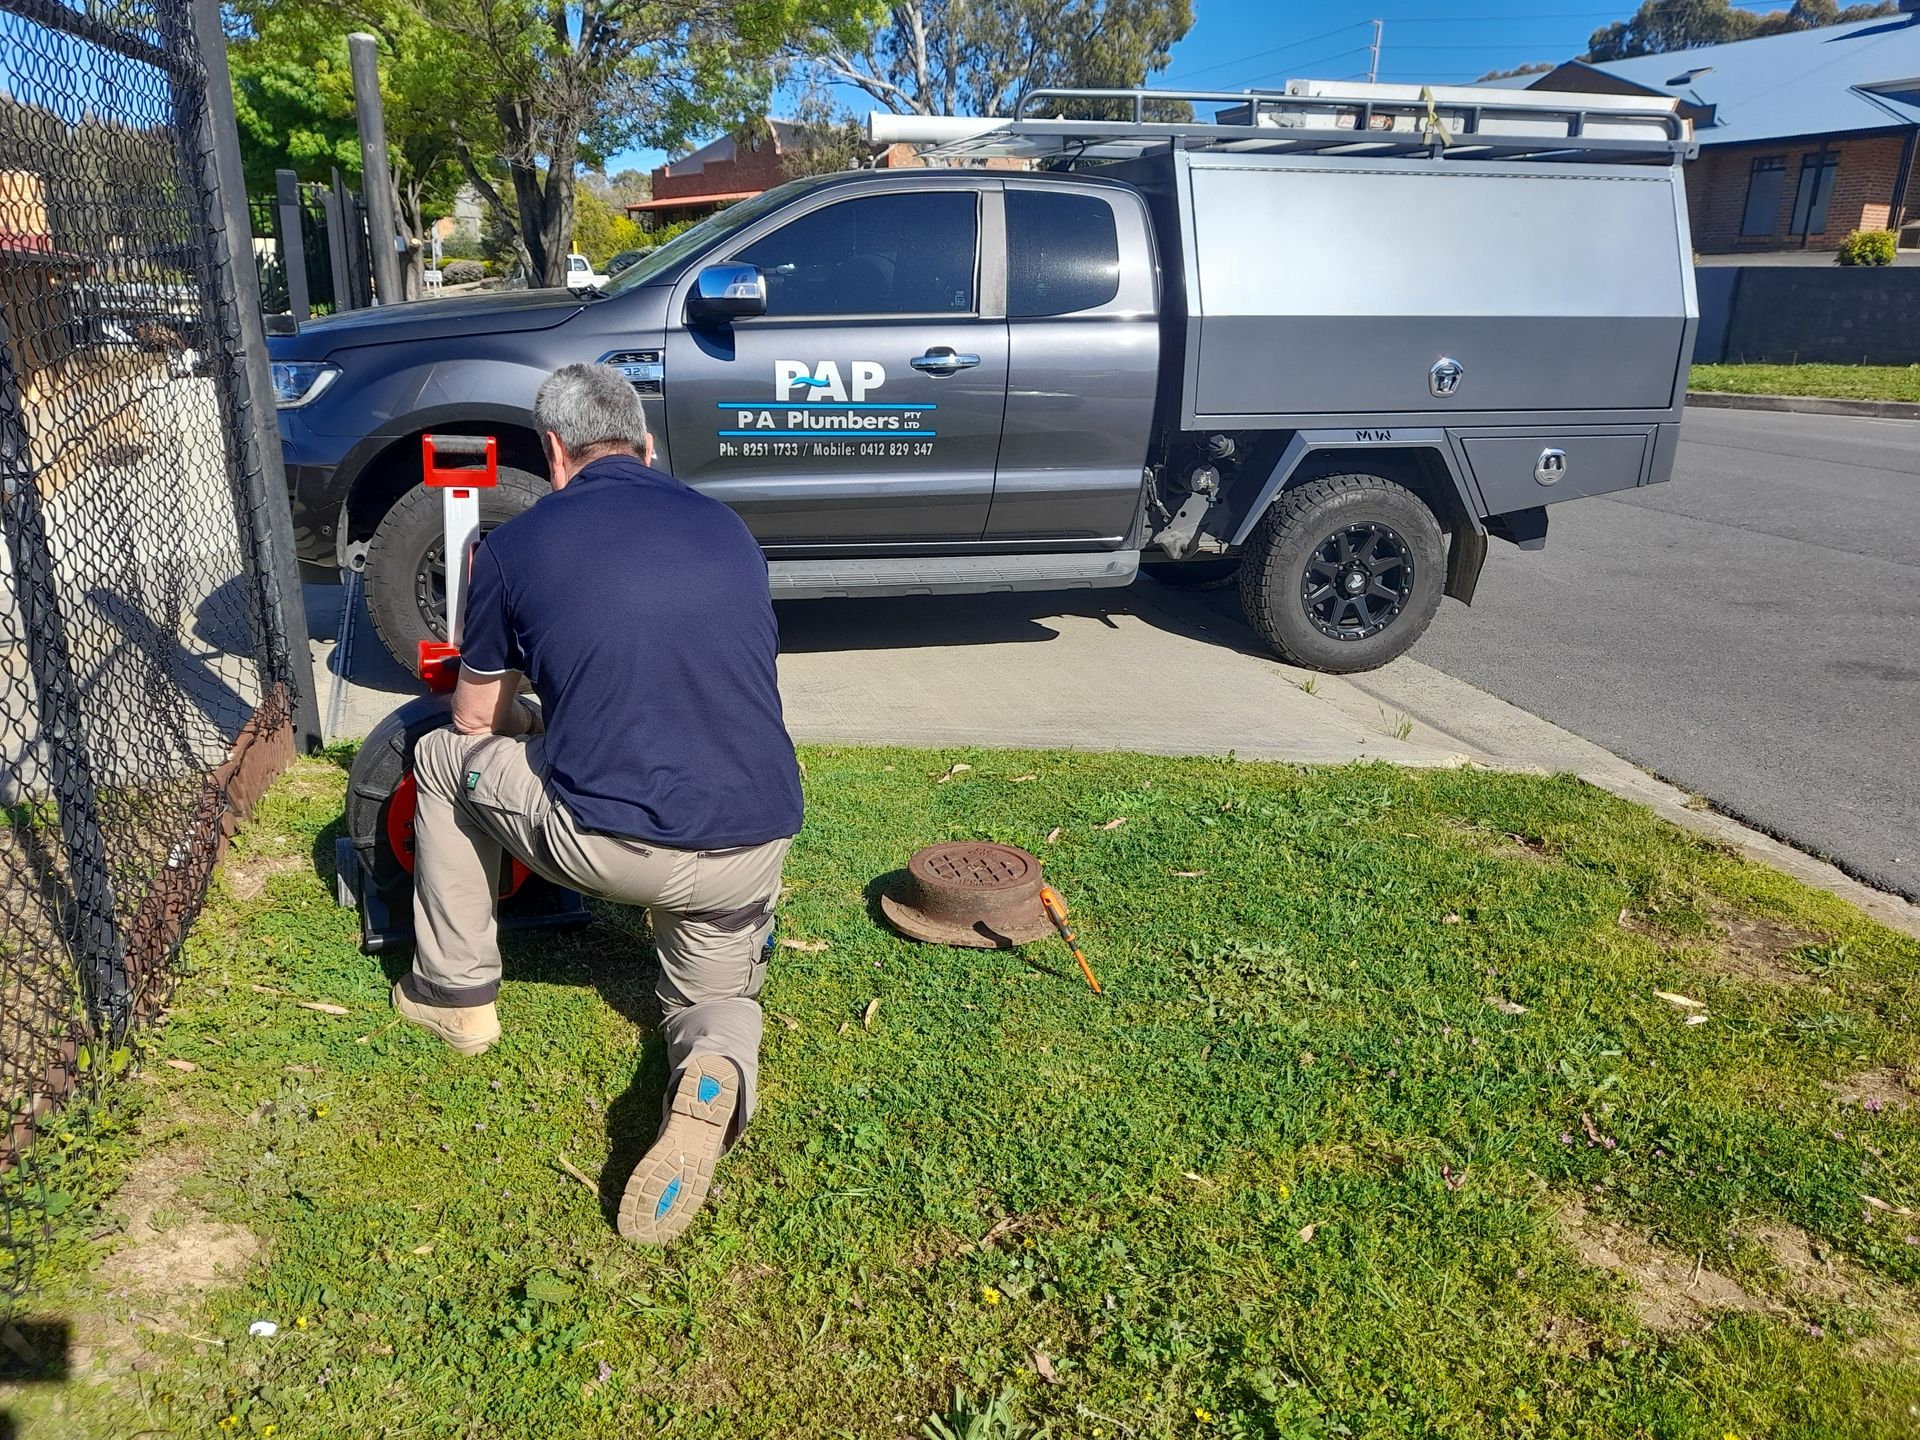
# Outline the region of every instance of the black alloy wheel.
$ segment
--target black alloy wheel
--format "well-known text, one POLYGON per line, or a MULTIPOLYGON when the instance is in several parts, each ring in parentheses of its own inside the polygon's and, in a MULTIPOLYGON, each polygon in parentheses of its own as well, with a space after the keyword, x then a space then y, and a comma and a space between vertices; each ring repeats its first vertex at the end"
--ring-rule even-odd
POLYGON ((1308 557, 1302 577, 1301 600, 1310 621, 1324 636, 1343 641, 1363 640, 1382 632, 1402 614, 1413 591, 1414 569, 1406 541, 1390 527, 1377 522, 1365 521, 1343 527, 1326 538, 1308 557))

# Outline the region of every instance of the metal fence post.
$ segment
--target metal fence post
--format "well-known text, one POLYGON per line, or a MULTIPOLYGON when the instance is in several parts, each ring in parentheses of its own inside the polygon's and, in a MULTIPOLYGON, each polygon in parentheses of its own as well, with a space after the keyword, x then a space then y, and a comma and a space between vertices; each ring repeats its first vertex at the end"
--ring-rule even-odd
POLYGON ((378 74, 377 41, 373 35, 357 31, 348 35, 353 90, 355 95, 362 164, 362 187, 367 206, 373 274, 379 304, 387 305, 406 300, 397 250, 398 232, 384 126, 384 114, 378 74))
POLYGON ((308 320, 312 315, 307 267, 304 216, 299 198, 297 177, 293 171, 281 169, 275 171, 275 180, 282 264, 286 272, 290 311, 296 322, 308 320))
POLYGON ((320 206, 326 230, 333 310, 336 314, 356 308, 347 256, 345 225, 339 198, 334 189, 316 185, 313 192, 320 206))
POLYGON ((202 281, 209 315, 224 343, 218 349, 220 405, 252 573, 267 676, 286 685, 296 746, 316 750, 322 741, 285 477, 275 417, 257 278, 253 265, 240 263, 236 248, 250 243, 244 179, 219 0, 171 0, 190 5, 191 34, 204 70, 204 89, 176 83, 174 89, 191 180, 189 200, 208 242, 202 281))
POLYGON ((63 615, 58 601, 59 581, 49 545, 25 415, 16 381, 14 336, 0 319, 0 513, 12 565, 12 583, 38 703, 39 739, 58 816, 73 903, 66 937, 74 955, 95 1036, 115 1040, 131 1016, 131 991, 118 923, 97 787, 63 615))

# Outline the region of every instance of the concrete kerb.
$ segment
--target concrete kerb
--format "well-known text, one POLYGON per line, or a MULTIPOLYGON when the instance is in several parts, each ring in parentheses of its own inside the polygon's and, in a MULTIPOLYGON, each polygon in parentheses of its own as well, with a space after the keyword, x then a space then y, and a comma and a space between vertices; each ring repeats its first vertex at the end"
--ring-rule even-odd
POLYGON ((1871 418, 1913 420, 1920 419, 1920 403, 1892 401, 1800 396, 1765 395, 1689 390, 1687 405, 1703 408, 1718 408, 1851 416, 1871 418))

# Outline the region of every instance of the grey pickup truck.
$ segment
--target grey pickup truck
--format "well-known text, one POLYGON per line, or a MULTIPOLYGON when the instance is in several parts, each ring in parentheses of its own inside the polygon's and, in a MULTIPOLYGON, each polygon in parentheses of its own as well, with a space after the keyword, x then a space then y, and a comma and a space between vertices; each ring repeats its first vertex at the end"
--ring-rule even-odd
POLYGON ((486 498, 483 527, 523 511, 546 489, 530 409, 539 380, 568 361, 617 365, 647 398, 664 468, 738 510, 765 548, 776 599, 1121 587, 1142 571, 1177 586, 1237 582, 1248 621, 1279 657, 1326 671, 1367 670, 1407 650, 1448 595, 1470 601, 1492 537, 1529 549, 1545 543, 1548 503, 1665 481, 1671 473, 1697 315, 1680 163, 1694 150, 1688 123, 1659 99, 1293 81, 1279 92, 1042 91, 1013 118, 874 117, 874 139, 919 144, 930 164, 793 181, 723 211, 627 268, 602 292, 536 291, 449 298, 320 318, 270 340, 284 454, 304 561, 364 571, 374 623, 403 664, 445 624, 440 515, 419 481, 420 434, 431 431, 497 435, 503 480, 486 498))

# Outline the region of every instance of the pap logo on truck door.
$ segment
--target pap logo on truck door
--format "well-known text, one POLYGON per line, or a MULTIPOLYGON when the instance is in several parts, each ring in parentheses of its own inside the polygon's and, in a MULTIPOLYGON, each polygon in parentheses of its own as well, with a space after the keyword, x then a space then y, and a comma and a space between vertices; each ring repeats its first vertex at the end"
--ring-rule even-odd
POLYGON ((938 405, 928 402, 878 399, 888 379, 883 363, 869 360, 807 362, 796 360, 774 361, 775 401, 718 401, 722 417, 717 434, 721 458, 843 460, 924 458, 933 455, 936 433, 930 421, 938 405))
POLYGON ((880 363, 872 361, 852 361, 849 368, 851 384, 843 383, 840 367, 834 360, 823 361, 817 368, 800 361, 780 360, 775 362, 775 382, 776 398, 783 401, 797 399, 813 402, 864 402, 870 392, 878 391, 885 383, 886 371, 880 363))

